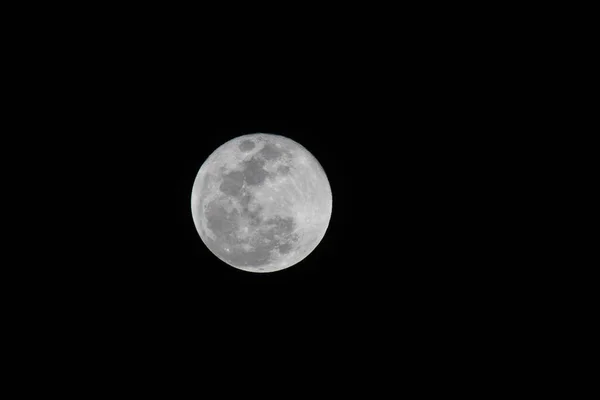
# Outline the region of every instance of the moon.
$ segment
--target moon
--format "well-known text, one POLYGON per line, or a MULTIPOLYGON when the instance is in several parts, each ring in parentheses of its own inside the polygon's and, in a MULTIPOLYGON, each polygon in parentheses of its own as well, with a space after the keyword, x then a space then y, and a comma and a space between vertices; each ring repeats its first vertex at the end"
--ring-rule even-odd
POLYGON ((289 138, 274 134, 256 133, 236 137, 217 148, 202 165, 194 181, 191 198, 192 217, 201 240, 215 256, 230 266, 246 271, 260 273, 277 271, 291 267, 304 259, 316 248, 323 238, 329 225, 332 211, 332 193, 328 179, 320 163, 306 148, 289 138))

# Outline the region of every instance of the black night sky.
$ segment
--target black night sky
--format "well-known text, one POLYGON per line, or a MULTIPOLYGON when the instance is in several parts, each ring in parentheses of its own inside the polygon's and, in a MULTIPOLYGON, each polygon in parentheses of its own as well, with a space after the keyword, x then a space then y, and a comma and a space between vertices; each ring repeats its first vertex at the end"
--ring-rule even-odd
POLYGON ((59 198, 76 223, 57 251, 65 259, 55 268, 43 268, 38 281, 61 306, 56 309, 77 326, 103 326, 120 331, 136 343, 171 345, 182 354, 210 351, 211 347, 252 354, 251 361, 266 348, 270 353, 300 355, 312 343, 337 353, 342 360, 355 353, 369 357, 389 351, 395 344, 436 341, 436 332, 450 332, 453 325, 469 326, 489 314, 502 278, 498 268, 503 262, 502 244, 488 234, 502 216, 502 209, 489 205, 502 194, 487 184, 494 181, 493 168, 484 167, 493 158, 499 122, 480 99, 482 84, 466 82, 474 76, 452 63, 442 64, 450 53, 430 52, 410 41, 400 48, 367 44, 360 48, 356 41, 301 50, 289 43, 275 51, 241 43, 236 47, 185 44, 177 41, 161 42, 158 37, 135 46, 119 41, 101 58, 98 50, 77 53, 78 66, 67 73, 73 87, 52 89, 69 94, 59 113, 51 113, 46 121, 74 134, 59 143, 71 155, 60 160, 67 182, 64 190, 51 183, 46 193, 71 193, 59 198), (303 145, 317 158, 328 176, 333 196, 333 210, 328 230, 317 248, 300 263, 279 272, 259 274, 233 269, 211 253, 200 239, 192 220, 190 199, 193 182, 203 162, 218 146, 237 136, 259 132, 283 135, 303 145))
MULTIPOLYGON (((25 76, 5 75, 18 89, 9 104, 29 104, 14 130, 5 133, 23 140, 26 151, 4 172, 13 177, 22 169, 32 173, 22 181, 34 194, 7 191, 6 196, 32 201, 25 213, 47 218, 20 224, 28 246, 4 269, 22 274, 22 286, 6 278, 5 287, 18 289, 6 301, 21 321, 4 324, 30 341, 24 345, 7 342, 27 368, 58 372, 68 387, 81 380, 60 364, 99 380, 87 389, 105 388, 110 381, 129 382, 136 391, 164 383, 169 395, 189 381, 195 393, 210 393, 205 385, 218 384, 219 394, 238 387, 247 395, 252 384, 262 392, 283 385, 278 395, 295 395, 312 383, 327 382, 337 398, 342 388, 366 398, 402 393, 407 380, 421 393, 428 388, 451 392, 438 376, 447 377, 448 384, 480 382, 479 374, 499 377, 499 388, 514 377, 528 379, 530 373, 512 373, 530 348, 510 359, 527 325, 545 299, 537 299, 526 309, 518 299, 537 285, 523 271, 537 260, 518 257, 534 237, 528 217, 537 204, 524 201, 526 190, 538 177, 533 173, 517 184, 506 175, 519 176, 518 158, 528 153, 523 137, 536 126, 520 124, 515 116, 528 114, 535 102, 522 95, 519 80, 527 55, 534 52, 546 31, 535 29, 535 40, 525 41, 523 54, 513 59, 515 43, 502 44, 515 28, 511 18, 499 18, 499 26, 487 28, 499 10, 484 12, 471 6, 423 4, 424 11, 414 13, 394 3, 392 11, 374 8, 369 16, 364 3, 312 7, 288 2, 259 12, 263 21, 242 10, 243 4, 224 3, 226 10, 212 13, 205 1, 192 11, 163 4, 84 10, 66 7, 57 18, 35 6, 23 14, 28 22, 38 10, 40 22, 21 23, 6 36, 20 54, 5 59, 25 76), (234 269, 214 256, 200 239, 191 216, 191 191, 200 166, 217 147, 238 136, 260 132, 287 136, 307 148, 325 169, 333 194, 333 211, 327 232, 317 248, 298 264, 278 272, 257 274, 234 269), (503 367, 502 357, 511 365, 502 373, 488 372, 488 363, 503 367), (517 224, 513 209, 524 214, 517 224)), ((26 377, 31 386, 49 389, 35 377, 26 377)), ((524 80, 533 81, 538 72, 531 68, 524 80)), ((7 144, 2 149, 11 156, 14 148, 7 144)))

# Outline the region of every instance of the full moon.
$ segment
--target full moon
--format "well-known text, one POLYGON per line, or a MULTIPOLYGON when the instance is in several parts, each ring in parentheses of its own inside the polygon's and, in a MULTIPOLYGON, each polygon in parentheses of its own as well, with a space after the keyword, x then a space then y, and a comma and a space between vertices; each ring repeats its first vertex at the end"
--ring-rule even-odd
POLYGON ((202 165, 197 175, 192 189, 191 204, 193 221, 202 241, 213 254, 227 264, 238 269, 257 273, 278 271, 293 266, 308 256, 318 245, 326 233, 332 213, 332 192, 325 172, 315 157, 299 143, 280 135, 257 133, 237 137, 225 143, 215 150, 202 165))

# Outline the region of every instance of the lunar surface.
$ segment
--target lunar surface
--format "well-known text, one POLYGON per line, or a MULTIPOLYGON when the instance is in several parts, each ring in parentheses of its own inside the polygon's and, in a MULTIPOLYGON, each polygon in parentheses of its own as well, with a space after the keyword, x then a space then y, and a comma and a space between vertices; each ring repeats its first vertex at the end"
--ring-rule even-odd
POLYGON ((313 155, 301 145, 290 139, 279 135, 257 133, 234 138, 216 149, 201 166, 193 185, 191 205, 194 223, 203 242, 214 255, 229 265, 242 270, 253 272, 273 272, 293 266, 308 256, 322 240, 328 227, 332 210, 332 193, 327 177, 322 167, 313 155))

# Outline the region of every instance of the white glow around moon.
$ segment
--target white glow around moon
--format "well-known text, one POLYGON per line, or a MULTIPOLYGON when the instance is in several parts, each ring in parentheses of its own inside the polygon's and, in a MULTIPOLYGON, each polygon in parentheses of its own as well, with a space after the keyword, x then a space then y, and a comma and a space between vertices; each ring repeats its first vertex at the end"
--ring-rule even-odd
POLYGON ((302 146, 289 138, 277 135, 258 133, 234 138, 216 149, 201 166, 192 189, 192 216, 199 235, 206 246, 216 257, 236 268, 253 272, 271 272, 287 268, 301 261, 313 251, 325 235, 331 217, 332 207, 332 195, 330 186, 324 170, 314 156, 302 146))

